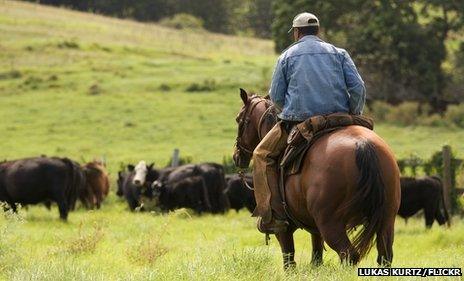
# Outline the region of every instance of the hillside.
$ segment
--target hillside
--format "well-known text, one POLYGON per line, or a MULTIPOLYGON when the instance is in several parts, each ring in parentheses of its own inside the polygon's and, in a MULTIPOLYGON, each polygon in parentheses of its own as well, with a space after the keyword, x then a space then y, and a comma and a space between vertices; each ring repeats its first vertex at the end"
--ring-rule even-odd
MULTIPOLYGON (((69 156, 79 160, 106 155, 112 171, 122 162, 150 159, 164 165, 175 147, 180 148, 183 156, 192 156, 195 161, 221 161, 224 155, 231 155, 236 131, 234 118, 239 109, 238 88, 242 87, 262 92, 267 88, 276 56, 273 52, 273 44, 269 41, 213 34, 203 32, 174 30, 154 25, 20 2, 2 1, 0 5, 0 87, 2 147, 0 158, 14 158, 44 154, 69 156)), ((449 129, 405 128, 380 125, 376 128, 400 156, 412 153, 428 156, 444 143, 449 143, 461 149, 464 145, 459 141, 464 134, 449 129)))
POLYGON ((209 158, 220 160, 224 154, 230 153, 235 133, 234 117, 239 105, 239 100, 234 98, 239 86, 247 87, 260 84, 267 77, 274 60, 272 42, 188 31, 178 31, 151 25, 24 3, 7 1, 0 4, 0 95, 4 109, 0 114, 3 121, 1 127, 4 141, 1 157, 7 158, 41 154, 54 154, 89 157, 105 155, 110 159, 134 160, 145 157, 166 160, 174 147, 188 150, 188 154, 204 160, 209 158))
MULTIPOLYGON (((265 92, 276 57, 271 41, 168 29, 152 24, 146 24, 24 3, 0 0, 0 160, 45 154, 68 156, 80 161, 106 155, 114 190, 116 172, 121 162, 134 162, 141 159, 155 160, 158 165, 165 165, 174 147, 181 148, 181 155, 193 157, 194 161, 221 161, 224 156, 232 153, 236 130, 235 118, 241 103, 238 94, 238 86, 265 92)), ((281 264, 281 252, 277 240, 272 236, 269 247, 264 245, 264 236, 257 232, 254 220, 247 211, 231 211, 223 215, 195 215, 184 208, 168 214, 130 212, 125 202, 112 191, 100 210, 87 210, 79 208, 71 213, 67 224, 59 220, 56 205, 49 211, 42 205, 22 207, 17 214, 6 212, 0 216, 0 280, 216 280, 359 280, 356 268, 340 266, 338 255, 327 246, 324 255, 324 266, 314 268, 311 264, 311 244, 308 233, 298 230, 295 236, 297 269, 291 272, 283 272, 281 264)), ((464 259, 464 223, 456 216, 450 229, 434 225, 432 229, 425 229, 423 218, 398 219, 395 228, 394 267, 462 267, 464 259)), ((376 131, 389 142, 400 158, 414 152, 427 157, 445 142, 464 152, 464 132, 446 128, 406 127, 378 124, 376 131)), ((368 257, 360 263, 360 267, 377 267, 375 246, 368 257)), ((362 280, 379 280, 374 277, 362 280)))

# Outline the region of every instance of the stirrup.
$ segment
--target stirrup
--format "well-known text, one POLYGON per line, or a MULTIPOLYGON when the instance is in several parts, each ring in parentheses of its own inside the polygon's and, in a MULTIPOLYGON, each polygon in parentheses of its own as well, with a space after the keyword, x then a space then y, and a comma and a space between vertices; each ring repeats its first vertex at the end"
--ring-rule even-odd
POLYGON ((257 228, 261 233, 268 234, 275 234, 287 231, 288 227, 289 224, 287 220, 281 220, 275 219, 271 220, 271 222, 264 224, 261 217, 259 217, 257 221, 257 228))

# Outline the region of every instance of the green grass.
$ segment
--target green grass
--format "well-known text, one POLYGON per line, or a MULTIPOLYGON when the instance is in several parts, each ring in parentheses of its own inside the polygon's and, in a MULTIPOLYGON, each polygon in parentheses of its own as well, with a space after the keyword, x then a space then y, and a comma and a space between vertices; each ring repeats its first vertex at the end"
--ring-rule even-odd
MULTIPOLYGON (((0 134, 1 143, 0 159, 11 159, 44 154, 68 156, 80 161, 105 155, 113 178, 121 162, 133 162, 143 159, 165 165, 175 147, 185 156, 191 156, 194 161, 220 161, 232 152, 236 132, 235 117, 241 105, 237 88, 242 87, 264 93, 276 58, 271 41, 218 35, 201 32, 183 32, 152 25, 18 2, 0 1, 0 134), (200 91, 186 91, 195 88, 205 88, 200 91)), ((60 223, 56 209, 50 212, 39 206, 20 211, 20 216, 0 217, 0 276, 9 280, 164 280, 192 279, 197 280, 315 279, 319 280, 356 279, 356 270, 340 267, 333 251, 327 251, 326 264, 315 270, 310 267, 310 237, 301 231, 296 234, 298 271, 287 276, 282 271, 279 249, 274 238, 269 247, 264 246, 264 239, 255 229, 254 222, 246 212, 215 216, 193 217, 182 211, 166 216, 130 213, 112 194, 101 210, 89 212, 81 210, 71 213, 69 223, 60 223)), ((452 229, 436 228, 426 231, 421 220, 412 220, 407 226, 401 221, 397 223, 394 266, 462 266, 464 259, 463 250, 464 224, 457 219, 452 229)), ((406 127, 378 124, 375 129, 392 147, 399 158, 414 153, 427 158, 444 144, 451 144, 461 157, 464 150, 464 131, 446 128, 406 127)), ((374 250, 361 266, 375 266, 374 250)))
MULTIPOLYGON (((286 275, 281 268, 281 254, 277 241, 272 237, 269 247, 264 245, 264 237, 256 231, 254 223, 247 212, 231 212, 224 216, 192 216, 183 210, 166 215, 131 213, 126 210, 125 204, 116 202, 113 198, 100 210, 94 212, 78 211, 70 214, 69 223, 59 222, 56 207, 50 213, 44 207, 33 207, 17 216, 1 217, 0 222, 0 267, 3 278, 11 280, 237 280, 256 280, 256 278, 270 280, 356 280, 356 269, 341 266, 334 251, 326 246, 324 266, 315 269, 310 266, 311 243, 309 234, 303 231, 296 231, 296 259, 298 267, 296 272, 286 275)), ((461 267, 464 261, 464 223, 456 217, 451 230, 436 225, 430 230, 426 230, 422 218, 409 219, 407 226, 402 219, 397 221, 394 249, 394 267, 461 267)), ((376 267, 376 253, 375 248, 359 266, 364 267, 376 267)))

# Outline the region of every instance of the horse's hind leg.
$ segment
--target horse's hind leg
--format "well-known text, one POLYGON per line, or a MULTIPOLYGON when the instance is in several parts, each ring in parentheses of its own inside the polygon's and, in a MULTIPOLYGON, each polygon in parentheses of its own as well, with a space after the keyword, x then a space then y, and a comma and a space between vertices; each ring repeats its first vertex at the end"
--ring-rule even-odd
POLYGON ((318 227, 322 235, 323 239, 339 256, 342 263, 346 262, 351 265, 357 264, 360 258, 359 254, 354 247, 350 241, 347 235, 344 224, 342 222, 334 221, 330 221, 318 227))
POLYGON ((393 252, 394 228, 394 224, 395 218, 394 216, 386 223, 385 223, 381 230, 377 232, 377 236, 376 243, 378 253, 377 262, 379 266, 383 266, 390 267, 393 259, 393 252))
POLYGON ((317 266, 322 265, 323 261, 323 248, 324 250, 323 244, 324 242, 321 235, 319 234, 311 234, 312 238, 311 237, 312 243, 312 255, 311 264, 315 266, 317 266))
POLYGON ((294 248, 294 241, 293 237, 294 229, 289 228, 286 232, 281 232, 276 234, 277 239, 279 242, 283 256, 283 260, 284 268, 285 270, 293 268, 297 265, 296 264, 294 260, 295 249, 294 248))

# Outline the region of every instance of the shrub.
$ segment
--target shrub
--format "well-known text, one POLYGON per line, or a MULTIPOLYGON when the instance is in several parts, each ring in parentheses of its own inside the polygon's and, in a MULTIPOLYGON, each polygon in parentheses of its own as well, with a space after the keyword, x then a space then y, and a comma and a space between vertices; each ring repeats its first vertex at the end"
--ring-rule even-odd
POLYGON ((48 80, 51 81, 57 81, 58 80, 58 76, 54 74, 50 76, 49 76, 48 80))
POLYGON ((203 83, 195 83, 195 82, 189 85, 186 89, 187 92, 205 92, 214 91, 216 88, 216 83, 214 79, 208 80, 204 80, 203 83))
POLYGON ((61 49, 79 49, 80 47, 78 43, 73 40, 67 40, 57 43, 57 47, 61 49))
POLYGON ((461 104, 457 105, 453 105, 449 106, 445 114, 444 118, 448 124, 453 124, 461 128, 464 128, 464 104, 461 104))
POLYGON ((371 106, 365 113, 366 114, 368 113, 373 116, 375 120, 381 122, 386 121, 386 116, 390 113, 392 106, 382 101, 374 101, 371 106))
POLYGON ((0 73, 0 80, 13 79, 21 78, 22 75, 20 71, 14 70, 9 71, 0 73))
POLYGON ((375 121, 380 122, 387 122, 393 124, 397 124, 405 126, 414 125, 420 125, 438 127, 456 126, 464 129, 464 104, 454 105, 450 105, 442 117, 440 114, 431 114, 431 107, 427 104, 420 104, 416 102, 405 102, 395 106, 381 101, 374 101, 370 107, 365 109, 364 114, 369 115, 374 117, 375 121))
POLYGON ((93 228, 95 229, 92 233, 86 234, 82 233, 82 223, 80 226, 79 233, 78 237, 70 241, 67 248, 68 252, 73 254, 86 253, 90 253, 94 252, 98 244, 103 238, 104 234, 103 229, 99 226, 95 224, 93 228))
POLYGON ((150 265, 155 263, 159 258, 167 253, 168 249, 162 245, 159 240, 149 237, 139 242, 135 247, 131 246, 127 251, 127 255, 131 261, 137 264, 142 265, 150 265))
POLYGON ((158 24, 168 27, 178 29, 188 29, 199 30, 203 29, 203 20, 200 19, 192 15, 183 13, 180 13, 168 18, 161 19, 158 24))
POLYGON ((159 87, 159 90, 163 92, 167 92, 171 90, 171 87, 168 85, 163 83, 163 85, 162 83, 159 87))
POLYGON ((401 104, 391 108, 389 112, 387 113, 386 117, 386 121, 397 124, 403 125, 405 126, 417 124, 419 120, 418 108, 419 108, 418 104, 413 102, 405 102, 401 104))
POLYGON ((88 94, 91 95, 98 95, 102 93, 102 91, 101 87, 97 84, 94 84, 90 86, 88 90, 88 94))
POLYGON ((43 82, 43 79, 39 77, 33 76, 31 76, 24 80, 23 85, 27 86, 31 89, 38 89, 39 85, 43 82))
POLYGON ((422 117, 420 123, 423 125, 427 126, 440 127, 444 127, 450 124, 443 118, 443 117, 438 114, 433 114, 431 115, 422 117))
MULTIPOLYGON (((182 165, 189 164, 193 162, 193 158, 190 156, 183 156, 185 157, 180 157, 179 160, 179 166, 182 165)), ((172 166, 172 162, 173 160, 172 155, 171 157, 167 164, 166 165, 167 167, 171 167, 172 166)))

